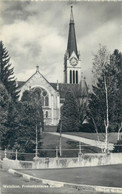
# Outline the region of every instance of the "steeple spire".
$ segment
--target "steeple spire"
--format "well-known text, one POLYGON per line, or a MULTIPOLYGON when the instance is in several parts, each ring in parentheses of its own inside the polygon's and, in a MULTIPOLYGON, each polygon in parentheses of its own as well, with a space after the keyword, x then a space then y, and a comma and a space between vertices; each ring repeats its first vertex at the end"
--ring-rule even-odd
POLYGON ((74 6, 71 6, 71 10, 70 19, 70 23, 74 23, 73 10, 72 11, 73 7, 74 6))
POLYGON ((71 6, 70 20, 69 27, 69 33, 68 38, 67 51, 69 55, 69 57, 70 57, 73 51, 74 51, 77 57, 79 58, 79 56, 77 50, 77 45, 75 31, 75 27, 73 13, 73 6, 71 6))

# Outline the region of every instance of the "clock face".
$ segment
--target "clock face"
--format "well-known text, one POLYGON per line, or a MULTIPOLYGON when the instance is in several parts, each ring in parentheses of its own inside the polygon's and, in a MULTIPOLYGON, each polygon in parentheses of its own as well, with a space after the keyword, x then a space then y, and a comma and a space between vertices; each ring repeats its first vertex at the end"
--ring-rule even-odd
POLYGON ((70 60, 70 64, 73 66, 76 66, 78 62, 78 60, 74 57, 73 56, 70 60))

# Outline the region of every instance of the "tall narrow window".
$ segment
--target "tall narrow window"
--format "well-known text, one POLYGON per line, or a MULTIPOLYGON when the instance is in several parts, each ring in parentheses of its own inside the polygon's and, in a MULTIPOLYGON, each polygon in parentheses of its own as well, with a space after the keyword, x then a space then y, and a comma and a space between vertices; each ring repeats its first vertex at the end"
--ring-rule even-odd
POLYGON ((46 118, 48 118, 48 111, 46 111, 46 118))
POLYGON ((75 71, 73 69, 73 83, 75 83, 75 71))
POLYGON ((78 71, 76 71, 76 85, 78 82, 78 71))
POLYGON ((72 71, 70 69, 70 83, 72 83, 72 71))

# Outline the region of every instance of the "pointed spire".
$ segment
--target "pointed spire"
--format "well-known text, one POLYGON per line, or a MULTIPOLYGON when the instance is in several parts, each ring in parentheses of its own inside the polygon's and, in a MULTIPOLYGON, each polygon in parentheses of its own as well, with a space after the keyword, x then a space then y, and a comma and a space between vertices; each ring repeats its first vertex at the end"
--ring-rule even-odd
POLYGON ((73 7, 74 6, 71 6, 71 10, 70 19, 70 23, 74 23, 73 10, 72 11, 73 7))
POLYGON ((77 45, 75 31, 74 21, 73 12, 73 6, 71 6, 70 20, 69 27, 69 32, 68 39, 67 50, 69 57, 70 57, 73 51, 74 51, 77 57, 79 58, 78 52, 77 49, 77 45))

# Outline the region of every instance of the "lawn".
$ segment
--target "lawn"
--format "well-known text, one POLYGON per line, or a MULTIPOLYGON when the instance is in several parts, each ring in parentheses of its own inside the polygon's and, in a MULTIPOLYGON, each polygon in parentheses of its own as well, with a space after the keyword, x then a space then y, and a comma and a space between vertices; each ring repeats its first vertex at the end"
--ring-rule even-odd
MULTIPOLYGON (((39 157, 55 157, 56 155, 56 146, 57 146, 59 150, 59 142, 60 138, 61 137, 46 133, 43 133, 42 138, 42 144, 40 149, 39 147, 39 157)), ((67 139, 62 137, 61 139, 62 147, 62 157, 76 157, 78 156, 79 148, 79 142, 67 139)), ((94 153, 102 151, 99 148, 93 147, 89 145, 87 147, 87 145, 83 143, 81 144, 82 148, 82 152, 85 153, 94 153)), ((34 153, 18 153, 18 157, 20 160, 24 160, 22 159, 29 161, 33 160, 33 159, 35 155, 34 153)), ((13 153, 11 153, 11 150, 7 150, 7 157, 10 159, 15 159, 15 152, 13 153)), ((1 150, 1 158, 5 157, 4 156, 4 151, 1 150)), ((59 156, 59 151, 58 154, 59 156)))
POLYGON ((97 167, 86 167, 78 168, 62 169, 58 169, 34 170, 19 170, 21 171, 27 174, 28 174, 41 178, 59 181, 71 183, 83 184, 92 185, 102 186, 115 187, 122 187, 122 164, 118 165, 103 166, 97 167))
MULTIPOLYGON (((66 132, 65 134, 73 135, 82 137, 95 140, 98 140, 97 135, 96 133, 91 133, 77 132, 66 132)), ((117 141, 118 134, 116 133, 109 133, 108 138, 110 143, 116 143, 117 141)), ((99 137, 101 141, 104 141, 105 139, 105 134, 101 133, 99 133, 99 137)), ((120 133, 120 137, 122 137, 122 133, 120 133)))
MULTIPOLYGON (((53 134, 44 133, 43 135, 42 144, 42 148, 40 152, 42 155, 50 157, 55 157, 56 155, 56 145, 59 149, 59 144, 60 138, 59 136, 51 135, 53 134)), ((67 139, 62 137, 61 139, 62 147, 62 153, 63 157, 76 157, 78 156, 79 146, 79 142, 67 139)), ((100 150, 101 149, 89 146, 87 147, 85 144, 82 144, 82 152, 86 153, 90 153, 99 152, 100 150), (83 146, 84 145, 84 148, 83 146)))
MULTIPOLYGON (((24 179, 21 177, 15 176, 17 175, 12 175, 5 171, 1 170, 0 171, 0 178, 1 176, 0 183, 0 188, 1 194, 35 194, 33 193, 38 194, 84 194, 84 191, 79 190, 75 188, 68 188, 67 190, 67 187, 59 188, 43 188, 43 186, 41 183, 36 181, 28 181, 24 179), (11 188, 7 188, 6 186, 11 186, 11 188), (13 188, 17 186, 19 187, 17 188, 13 188), (38 186, 42 186, 42 187, 38 188, 38 186), (22 187, 25 186, 24 188, 22 187), (27 189, 26 187, 27 185, 27 189)), ((85 194, 91 194, 91 192, 87 191, 85 191, 85 194)), ((96 194, 98 193, 96 192, 92 192, 96 194)))

